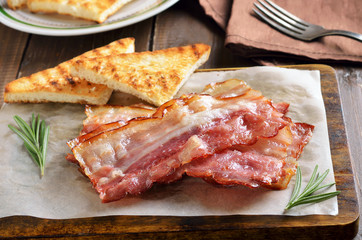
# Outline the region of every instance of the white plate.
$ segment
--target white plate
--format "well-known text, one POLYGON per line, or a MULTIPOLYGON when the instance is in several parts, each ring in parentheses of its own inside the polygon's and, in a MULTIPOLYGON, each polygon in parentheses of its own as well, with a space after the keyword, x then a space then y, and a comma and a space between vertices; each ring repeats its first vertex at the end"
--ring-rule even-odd
POLYGON ((107 31, 127 26, 136 23, 153 16, 161 12, 175 4, 179 0, 135 0, 126 5, 113 15, 107 19, 104 23, 98 24, 94 22, 78 19, 68 16, 53 14, 30 13, 27 9, 23 9, 14 11, 7 6, 6 0, 0 0, 0 22, 9 27, 25 32, 42 35, 55 36, 67 36, 82 35, 107 31))

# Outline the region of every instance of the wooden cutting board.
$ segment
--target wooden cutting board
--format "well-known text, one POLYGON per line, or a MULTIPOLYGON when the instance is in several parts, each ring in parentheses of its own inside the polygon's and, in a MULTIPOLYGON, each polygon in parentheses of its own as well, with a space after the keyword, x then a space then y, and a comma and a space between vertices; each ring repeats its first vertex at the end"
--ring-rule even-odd
POLYGON ((176 217, 154 216, 113 216, 75 219, 59 220, 42 219, 26 216, 13 216, 0 219, 0 238, 24 238, 53 237, 58 239, 81 238, 93 239, 106 238, 112 239, 116 238, 129 239, 167 239, 171 238, 186 239, 351 239, 357 234, 359 214, 354 180, 344 125, 336 76, 333 68, 325 65, 299 65, 286 67, 309 70, 319 70, 321 74, 322 91, 326 109, 332 158, 337 190, 341 191, 338 200, 339 213, 337 216, 315 215, 304 216, 260 215, 205 216, 201 217, 176 217))

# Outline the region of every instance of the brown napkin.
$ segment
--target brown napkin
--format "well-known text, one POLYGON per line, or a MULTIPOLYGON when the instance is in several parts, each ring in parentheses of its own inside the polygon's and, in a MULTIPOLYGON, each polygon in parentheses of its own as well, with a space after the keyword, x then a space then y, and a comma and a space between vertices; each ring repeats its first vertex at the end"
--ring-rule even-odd
MULTIPOLYGON (((200 4, 204 9, 206 14, 213 18, 226 32, 226 36, 225 45, 234 52, 246 57, 284 56, 301 57, 319 60, 328 60, 362 62, 362 43, 345 37, 337 36, 329 36, 321 38, 312 42, 305 42, 294 39, 281 33, 260 20, 255 15, 252 10, 254 0, 199 0, 200 4)), ((362 33, 362 27, 361 0, 315 0, 311 1, 297 0, 274 0, 275 3, 300 18, 315 24, 321 25, 328 29, 339 29, 362 33)))

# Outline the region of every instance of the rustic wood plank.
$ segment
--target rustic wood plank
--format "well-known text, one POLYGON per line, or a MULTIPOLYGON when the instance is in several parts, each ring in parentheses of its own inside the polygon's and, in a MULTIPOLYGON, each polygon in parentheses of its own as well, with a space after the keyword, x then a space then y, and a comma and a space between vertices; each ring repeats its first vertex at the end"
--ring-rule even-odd
POLYGON ((1 96, 0 104, 3 105, 3 90, 6 84, 16 78, 18 73, 19 66, 22 59, 23 53, 27 43, 28 34, 17 31, 7 27, 4 25, 0 24, 0 67, 1 79, 0 84, 0 88, 2 89, 0 98, 1 96))
POLYGON ((92 49, 103 46, 118 39, 128 37, 134 37, 136 40, 135 44, 136 46, 136 51, 144 51, 149 49, 149 45, 151 34, 153 20, 151 18, 140 23, 127 27, 107 32, 90 35, 65 37, 53 37, 37 35, 32 35, 29 42, 29 45, 25 53, 24 59, 21 64, 19 77, 27 76, 31 74, 57 65, 62 62, 70 59, 92 49))
POLYGON ((224 42, 225 34, 222 29, 218 28, 212 20, 205 16, 202 8, 192 0, 185 0, 178 3, 170 9, 158 15, 156 20, 153 44, 152 48, 155 50, 178 46, 181 46, 200 42, 212 46, 211 54, 209 60, 200 68, 232 67, 251 66, 255 65, 255 62, 235 56, 224 47, 224 42))
MULTIPOLYGON (((356 187, 358 195, 360 201, 362 198, 362 191, 360 183, 362 180, 362 162, 360 161, 362 154, 362 101, 361 103, 362 95, 362 67, 356 67, 352 68, 344 67, 338 67, 336 72, 337 72, 339 86, 341 94, 342 105, 343 113, 345 121, 346 130, 349 142, 349 146, 351 153, 352 164, 356 182, 356 187)), ((360 222, 359 227, 359 232, 355 239, 356 240, 362 240, 362 222, 360 222)), ((360 206, 359 210, 360 216, 362 213, 362 206, 360 206)))

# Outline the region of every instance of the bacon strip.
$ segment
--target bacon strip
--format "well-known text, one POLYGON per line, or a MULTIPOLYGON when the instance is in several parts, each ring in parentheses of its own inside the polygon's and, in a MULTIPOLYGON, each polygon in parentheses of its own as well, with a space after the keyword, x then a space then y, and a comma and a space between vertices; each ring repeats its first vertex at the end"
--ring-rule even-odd
MULTIPOLYGON (((270 138, 260 138, 256 144, 250 145, 238 145, 209 157, 195 160, 178 169, 170 175, 164 177, 160 182, 165 183, 169 183, 178 180, 185 174, 189 176, 198 177, 202 178, 208 182, 226 185, 234 185, 239 184, 251 187, 257 187, 261 186, 274 189, 285 189, 290 181, 291 177, 296 173, 297 161, 304 147, 310 140, 314 126, 303 123, 294 123, 288 118, 284 117, 290 124, 279 132, 277 136, 270 138)), ((205 88, 205 92, 215 96, 229 97, 233 97, 235 93, 242 94, 251 89, 243 81, 231 79, 225 82, 213 84, 205 88)), ((288 111, 289 104, 285 103, 272 104, 278 111, 284 114, 288 111)))
POLYGON ((158 109, 153 118, 143 119, 132 119, 125 126, 107 131, 83 141, 73 140, 68 143, 84 172, 90 179, 99 193, 103 202, 118 200, 128 194, 137 194, 150 188, 152 184, 181 166, 197 158, 213 154, 235 145, 244 144, 253 144, 261 137, 271 137, 276 135, 280 129, 286 126, 288 122, 283 119, 283 115, 274 109, 270 101, 266 100, 259 92, 250 90, 242 96, 226 98, 216 98, 205 95, 189 95, 169 102, 158 109))
MULTIPOLYGON (((136 104, 129 106, 113 106, 109 105, 97 106, 86 105, 85 109, 85 113, 87 117, 83 122, 83 128, 76 142, 72 142, 72 145, 68 145, 72 148, 81 141, 84 141, 105 131, 118 128, 125 125, 129 120, 134 118, 141 117, 149 117, 155 112, 155 108, 144 104, 136 104), (80 137, 87 133, 91 133, 84 137, 80 137)), ((78 162, 75 158, 73 154, 68 153, 65 158, 70 162, 78 164, 78 162)))
POLYGON ((254 188, 261 186, 273 189, 285 189, 291 178, 296 172, 297 161, 304 147, 309 141, 312 135, 313 126, 305 123, 292 124, 280 130, 277 136, 270 138, 260 138, 254 145, 242 145, 234 146, 221 152, 205 158, 197 159, 185 165, 178 169, 173 173, 159 180, 162 183, 170 183, 180 179, 185 174, 189 176, 201 178, 210 183, 226 185, 243 185, 254 188))
POLYGON ((136 109, 132 107, 123 112, 124 108, 118 112, 109 107, 86 111, 88 117, 84 124, 83 135, 67 142, 75 155, 74 160, 80 165, 84 174, 89 177, 103 202, 115 201, 129 194, 138 194, 150 188, 154 182, 169 183, 181 178, 185 174, 203 179, 208 182, 226 185, 245 185, 251 187, 261 186, 276 189, 286 188, 291 177, 295 172, 297 159, 312 135, 313 126, 302 123, 294 123, 284 116, 290 105, 286 103, 273 103, 240 80, 229 80, 222 83, 218 83, 207 86, 203 92, 212 96, 192 94, 166 103, 157 109, 136 109), (147 117, 140 117, 144 112, 147 117))
POLYGON ((86 105, 85 109, 85 113, 87 117, 83 122, 83 130, 81 131, 81 135, 88 133, 98 128, 103 125, 114 122, 122 122, 124 124, 131 119, 138 117, 150 117, 154 113, 155 109, 152 107, 142 104, 138 104, 130 106, 113 106, 109 105, 99 106, 94 106, 86 105))
POLYGON ((297 167, 297 161, 300 156, 302 152, 304 147, 308 144, 313 134, 314 126, 309 124, 303 123, 293 123, 291 122, 289 126, 291 130, 293 138, 292 144, 288 146, 287 152, 288 156, 285 161, 286 163, 283 169, 285 173, 285 177, 278 180, 278 182, 272 184, 269 188, 276 189, 285 189, 289 183, 292 176, 295 175, 297 167))
MULTIPOLYGON (((234 185, 239 184, 251 187, 257 187, 261 186, 276 189, 285 189, 289 183, 290 179, 295 173, 297 165, 296 161, 300 154, 299 149, 302 149, 309 140, 313 127, 304 124, 297 127, 304 132, 299 135, 291 134, 287 134, 287 131, 280 131, 277 137, 266 139, 260 139, 256 144, 249 146, 245 146, 241 145, 199 161, 196 160, 184 166, 184 172, 189 176, 200 177, 209 182, 214 182, 225 185, 234 185), (292 143, 284 142, 279 138, 283 138, 292 135, 292 143), (297 147, 299 153, 296 155, 291 154, 295 151, 297 147)), ((284 128, 289 130, 289 127, 284 128)))
MULTIPOLYGON (((244 81, 237 79, 231 79, 221 82, 212 83, 206 86, 205 87, 203 91, 204 94, 208 94, 215 97, 227 98, 232 97, 243 95, 248 92, 252 90, 250 86, 247 85, 244 81)), ((279 103, 272 103, 275 108, 281 113, 286 114, 288 110, 289 106, 289 103, 281 102, 279 103)))

